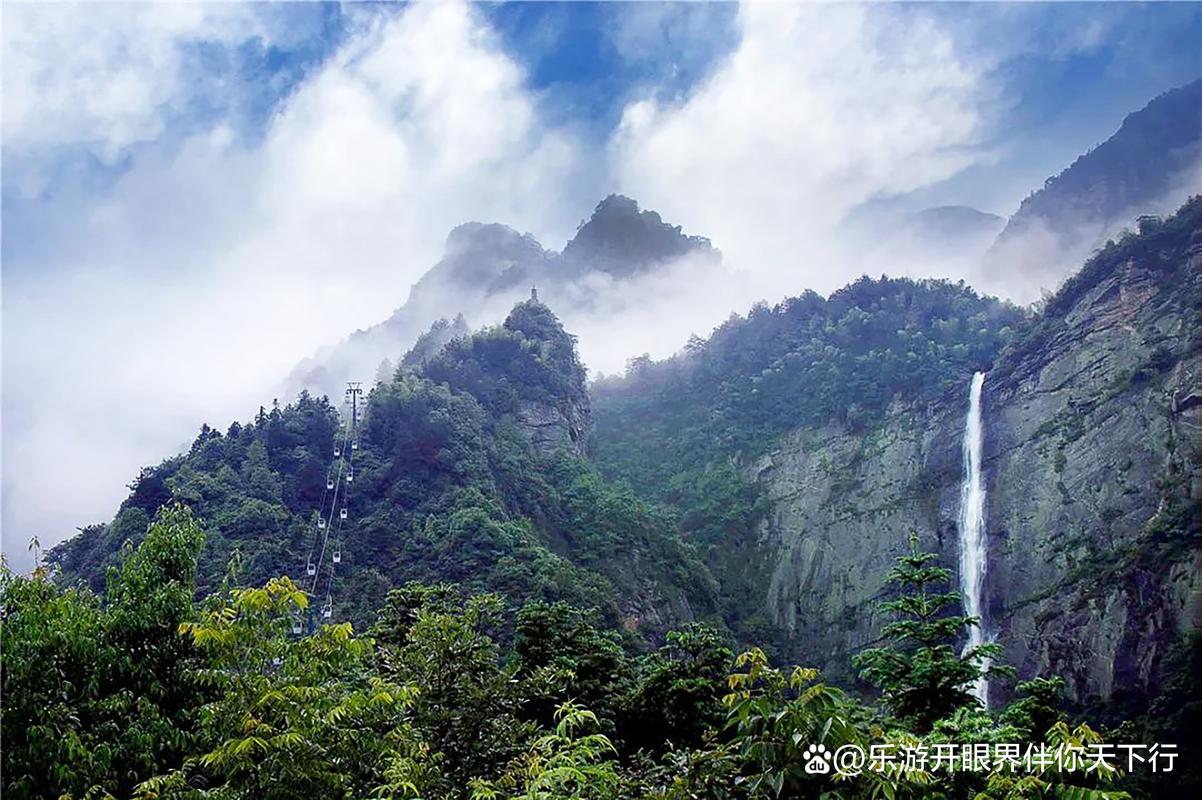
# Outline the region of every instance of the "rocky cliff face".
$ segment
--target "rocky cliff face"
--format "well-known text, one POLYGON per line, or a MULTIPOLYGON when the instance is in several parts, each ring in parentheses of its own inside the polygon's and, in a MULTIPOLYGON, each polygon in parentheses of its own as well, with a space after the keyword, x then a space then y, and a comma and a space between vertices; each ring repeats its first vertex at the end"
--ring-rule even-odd
MULTIPOLYGON (((1020 675, 1062 674, 1076 698, 1154 695, 1159 690, 1161 660, 1187 629, 1199 627, 1202 584, 1198 513, 1202 489, 1202 411, 1196 402, 1202 380, 1202 341, 1198 300, 1202 295, 1202 230, 1196 213, 1167 235, 1101 254, 1061 294, 1029 336, 1003 356, 986 378, 984 395, 988 549, 986 629, 1002 643, 1020 675)), ((849 655, 875 640, 882 622, 875 611, 891 561, 904 549, 910 528, 954 570, 957 560, 957 520, 962 463, 960 448, 968 392, 965 388, 924 409, 895 405, 882 424, 860 434, 838 428, 798 430, 786 436, 774 451, 745 468, 769 499, 760 537, 777 556, 765 598, 771 615, 791 631, 795 657, 844 676, 849 655)))
POLYGON ((925 548, 939 552, 950 566, 955 560, 959 465, 958 421, 952 412, 894 407, 885 423, 868 433, 853 433, 833 426, 819 430, 803 429, 785 436, 778 448, 749 467, 749 476, 762 487, 769 507, 760 532, 763 540, 777 555, 766 593, 770 617, 790 630, 796 661, 821 665, 832 678, 846 678, 851 655, 875 641, 883 621, 876 612, 893 559, 905 551, 910 530, 917 530, 925 548))
POLYGON ((1202 382, 1197 299, 1202 288, 1202 232, 1195 228, 1191 245, 1184 250, 1126 259, 1079 297, 1037 353, 998 369, 987 409, 991 573, 988 579, 990 617, 1012 661, 1024 675, 1052 672, 1064 676, 1078 697, 1155 694, 1159 689, 1161 659, 1186 629, 1198 627, 1202 568, 1197 538, 1189 535, 1190 515, 1198 514, 1201 443, 1198 410, 1181 408, 1178 401, 1197 391, 1202 382), (1163 260, 1177 262, 1165 270, 1163 260))
POLYGON ((527 402, 522 405, 515 414, 518 425, 531 445, 539 452, 548 454, 564 448, 577 456, 584 456, 589 422, 589 413, 586 405, 572 404, 563 407, 543 403, 527 402))

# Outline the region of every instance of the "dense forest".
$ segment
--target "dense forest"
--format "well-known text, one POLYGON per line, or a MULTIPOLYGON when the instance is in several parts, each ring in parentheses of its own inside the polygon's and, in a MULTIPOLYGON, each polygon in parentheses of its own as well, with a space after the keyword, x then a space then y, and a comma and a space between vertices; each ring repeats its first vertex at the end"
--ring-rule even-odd
MULTIPOLYGON (((373 387, 359 411, 353 490, 345 504, 350 512, 343 565, 334 597, 341 618, 369 624, 389 588, 407 580, 460 582, 476 591, 497 591, 513 598, 567 601, 601 610, 606 621, 615 626, 641 603, 656 611, 645 624, 661 635, 669 623, 703 617, 715 608, 715 587, 704 565, 677 534, 671 517, 662 509, 639 500, 630 489, 603 480, 593 466, 571 447, 535 446, 521 416, 531 408, 571 416, 588 414, 585 375, 572 339, 545 305, 533 300, 516 306, 503 325, 451 340, 435 354, 405 359, 390 379, 373 387)), ((315 524, 342 423, 335 405, 304 393, 294 403, 261 410, 251 423, 233 423, 225 433, 205 426, 187 453, 142 471, 112 524, 90 528, 51 552, 48 558, 68 575, 86 576, 97 591, 125 541, 138 542, 158 507, 173 497, 188 504, 206 524, 206 544, 199 558, 200 591, 212 591, 233 568, 237 583, 253 585, 286 573, 299 580, 315 544, 315 524)))
MULTIPOLYGON (((827 298, 809 293, 735 317, 666 362, 633 359, 625 376, 588 383, 572 337, 537 297, 517 305, 502 324, 470 334, 461 321, 439 323, 357 402, 353 432, 345 409, 307 393, 219 431, 205 425, 187 451, 140 472, 113 520, 52 549, 33 576, 3 575, 4 790, 16 797, 758 798, 763 797, 1185 797, 1197 790, 1197 762, 1184 739, 1199 709, 1199 641, 1193 632, 1171 653, 1155 705, 1131 714, 1073 703, 1055 673, 1016 677, 1000 644, 961 649, 970 626, 944 561, 910 537, 873 612, 885 623, 843 666, 856 680, 837 689, 808 664, 785 666, 782 628, 765 614, 760 593, 770 553, 757 532, 766 499, 744 467, 795 428, 873 432, 898 404, 960 407, 968 375, 991 368, 1003 380, 1064 335, 1070 309, 1127 263, 1145 260, 1176 271, 1202 216, 1198 199, 1106 247, 1038 311, 1018 309, 949 282, 864 278, 827 298), (338 569, 309 574, 336 453, 354 439, 354 480, 338 569), (946 755, 963 744, 1108 754, 1115 769, 981 767, 946 755), (1116 745, 1180 742, 1183 754, 1173 774, 1122 764, 1116 745), (1008 686, 1006 704, 986 710, 968 689, 984 673, 1008 686), (837 752, 892 754, 852 775, 833 770, 837 752), (334 606, 328 620, 316 612, 327 596, 334 606)), ((1153 544, 1178 555, 1198 540, 1189 503, 1168 504, 1153 544)), ((1199 346, 1193 339, 1126 376, 1127 384, 1161 381, 1172 359, 1199 346)), ((1197 313, 1199 286, 1173 271, 1186 305, 1197 313)))
POLYGON ((760 303, 745 316, 733 316, 706 340, 694 337, 679 355, 657 364, 644 356, 631 360, 626 376, 600 380, 593 387, 595 461, 605 475, 630 482, 643 495, 678 511, 683 533, 706 554, 710 568, 722 584, 729 626, 762 643, 776 636, 753 589, 764 573, 755 530, 762 508, 759 494, 739 468, 792 428, 830 424, 859 431, 873 427, 896 398, 915 403, 932 402, 964 386, 966 376, 989 365, 1028 322, 1020 309, 978 294, 959 282, 864 277, 826 299, 811 291, 771 307, 760 303))
POLYGON ((287 576, 244 589, 225 582, 196 602, 196 560, 206 534, 188 507, 174 502, 160 509, 140 545, 110 569, 105 594, 57 583, 43 567, 27 578, 4 572, 3 786, 7 797, 264 798, 525 798, 1030 797, 1121 798, 1124 767, 1104 746, 1104 735, 1058 711, 1059 680, 1039 680, 1021 685, 1022 698, 997 713, 986 713, 964 687, 984 671, 1002 675, 996 644, 959 654, 952 644, 974 619, 947 612, 960 598, 945 591, 949 574, 915 547, 893 570, 899 595, 884 608, 895 618, 880 646, 859 654, 856 665, 880 691, 879 703, 866 704, 823 682, 814 669, 776 667, 755 647, 733 657, 727 638, 712 627, 696 623, 669 633, 659 649, 634 653, 592 613, 562 602, 528 601, 516 606, 495 594, 470 592, 460 585, 411 583, 389 592, 370 631, 357 636, 349 623, 329 624, 305 636, 291 633, 310 600, 287 576), (961 745, 1014 748, 1015 757, 982 767, 949 755, 961 745), (833 753, 875 752, 881 768, 834 761, 833 753), (1054 761, 1055 753, 1077 752, 1080 762, 1054 761))
MULTIPOLYGON (((732 318, 704 342, 696 339, 676 358, 659 364, 636 358, 625 379, 587 384, 571 338, 548 307, 534 299, 516 306, 504 324, 466 336, 461 324, 439 323, 370 391, 362 413, 345 569, 333 599, 342 616, 368 625, 390 586, 407 580, 463 582, 477 590, 599 607, 608 621, 655 643, 673 623, 709 619, 772 651, 780 633, 764 619, 750 590, 763 556, 751 535, 758 509, 756 493, 738 473, 731 455, 753 453, 789 427, 824 422, 867 427, 895 396, 937 398, 995 356, 1023 319, 1021 311, 947 282, 865 278, 826 299, 812 293, 732 318), (565 430, 561 441, 534 442, 527 417, 535 408, 565 430)), ((188 452, 142 472, 112 523, 89 528, 48 555, 65 575, 85 576, 96 591, 124 541, 137 541, 158 507, 172 496, 188 503, 208 526, 198 579, 203 592, 220 582, 233 562, 240 582, 255 583, 286 573, 300 580, 340 425, 337 407, 303 392, 297 400, 222 431, 204 427, 188 452)))

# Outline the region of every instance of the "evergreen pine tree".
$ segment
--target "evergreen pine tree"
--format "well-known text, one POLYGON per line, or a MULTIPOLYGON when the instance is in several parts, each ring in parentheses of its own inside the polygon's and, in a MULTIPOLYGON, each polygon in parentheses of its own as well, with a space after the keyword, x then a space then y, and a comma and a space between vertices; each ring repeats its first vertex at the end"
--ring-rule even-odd
POLYGON ((860 652, 853 660, 862 678, 882 690, 884 701, 894 715, 920 733, 929 732, 936 721, 949 715, 958 708, 980 704, 970 689, 979 678, 1012 673, 1012 669, 995 662, 1003 653, 1000 645, 989 642, 957 654, 954 644, 968 626, 981 624, 978 617, 949 613, 961 604, 961 594, 953 591, 937 592, 934 587, 950 582, 950 570, 934 565, 936 554, 919 551, 917 534, 911 532, 909 553, 898 558, 888 580, 902 592, 897 598, 880 604, 882 610, 897 615, 898 619, 886 625, 882 632, 889 645, 860 652))

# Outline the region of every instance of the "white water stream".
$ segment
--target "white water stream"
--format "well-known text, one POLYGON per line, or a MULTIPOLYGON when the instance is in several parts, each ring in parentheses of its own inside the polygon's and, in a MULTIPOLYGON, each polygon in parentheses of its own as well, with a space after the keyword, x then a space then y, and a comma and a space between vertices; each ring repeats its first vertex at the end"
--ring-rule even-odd
MULTIPOLYGON (((983 436, 981 412, 981 399, 985 375, 977 371, 972 379, 963 443, 964 477, 962 484, 959 526, 960 548, 960 586, 964 601, 966 614, 980 618, 983 624, 970 627, 966 651, 985 642, 983 611, 984 580, 987 566, 987 555, 985 537, 985 489, 982 476, 982 448, 983 436)), ((988 683, 982 676, 973 687, 973 694, 987 706, 988 683)))

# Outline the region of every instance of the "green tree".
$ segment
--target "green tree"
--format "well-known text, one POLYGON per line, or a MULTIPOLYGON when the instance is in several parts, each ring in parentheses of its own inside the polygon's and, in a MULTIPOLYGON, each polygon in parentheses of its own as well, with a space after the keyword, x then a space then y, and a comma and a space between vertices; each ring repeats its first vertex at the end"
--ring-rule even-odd
POLYGON ((640 661, 638 684, 629 701, 620 728, 623 740, 630 749, 642 748, 658 752, 670 748, 700 747, 708 733, 720 728, 726 716, 721 700, 726 692, 726 683, 733 656, 719 631, 708 625, 692 624, 679 631, 668 632, 664 648, 640 661))
POLYGON ((273 579, 261 588, 237 589, 214 599, 199 619, 180 626, 205 657, 195 676, 218 695, 201 713, 197 749, 180 767, 141 783, 136 796, 142 800, 211 796, 251 800, 288 800, 299 797, 369 797, 387 783, 393 796, 416 797, 434 780, 434 760, 404 719, 416 696, 414 687, 386 680, 371 668, 372 641, 353 637, 350 624, 326 625, 310 636, 292 637, 289 629, 308 609, 308 598, 288 577, 273 579))
POLYGON ((535 739, 528 750, 515 758, 496 781, 476 780, 472 782, 472 800, 499 800, 504 797, 518 800, 614 800, 618 797, 619 779, 615 759, 616 751, 610 739, 597 731, 599 722, 593 713, 571 703, 564 703, 555 711, 555 729, 535 739))
MULTIPOLYGON (((819 671, 796 667, 787 675, 770 665, 763 652, 755 648, 740 655, 729 678, 730 693, 723 699, 729 710, 727 733, 731 739, 728 746, 740 759, 751 797, 822 797, 834 787, 834 778, 806 770, 807 758, 820 744, 828 753, 848 744, 868 753, 871 742, 900 746, 917 742, 911 734, 895 732, 888 736, 872 724, 870 712, 837 689, 818 681, 819 671)), ((931 783, 931 776, 920 769, 905 773, 892 769, 880 772, 866 770, 850 788, 849 796, 896 797, 903 786, 922 786, 931 783)))
POLYGON ((4 637, 0 719, 2 731, 4 796, 16 798, 126 795, 136 783, 179 759, 190 745, 198 688, 186 671, 194 652, 176 630, 192 613, 196 557, 203 540, 202 529, 185 506, 163 506, 138 549, 126 548, 121 566, 110 571, 105 602, 85 588, 61 587, 43 567, 26 579, 4 569, 0 579, 4 637))
POLYGON ((630 688, 630 669, 618 636, 612 631, 599 629, 589 613, 564 603, 533 602, 523 606, 518 613, 514 650, 518 676, 526 681, 525 714, 547 725, 558 707, 568 700, 594 710, 606 731, 613 731, 619 706, 630 688))
POLYGON ((489 632, 497 628, 503 608, 500 598, 492 594, 453 598, 444 586, 424 593, 411 586, 391 594, 377 630, 388 643, 380 648, 381 672, 388 680, 417 687, 409 716, 439 760, 441 791, 456 794, 472 777, 492 778, 525 743, 535 728, 517 718, 510 673, 501 667, 499 646, 489 632))
POLYGON ((866 650, 854 656, 853 662, 863 678, 881 690, 885 703, 898 720, 910 725, 919 733, 929 732, 936 722, 959 708, 980 705, 970 689, 979 678, 1013 674, 1012 668, 996 663, 1002 654, 1001 645, 985 643, 958 654, 953 645, 967 627, 981 624, 978 618, 949 612, 960 605, 961 597, 957 592, 938 592, 933 587, 950 582, 950 570, 933 565, 937 555, 919 551, 917 533, 911 533, 909 553, 898 558, 887 579, 901 591, 899 597, 881 604, 881 609, 899 618, 883 627, 882 635, 891 642, 888 646, 866 650))

